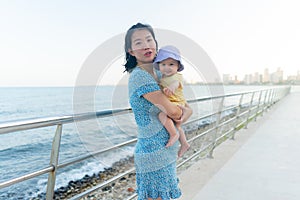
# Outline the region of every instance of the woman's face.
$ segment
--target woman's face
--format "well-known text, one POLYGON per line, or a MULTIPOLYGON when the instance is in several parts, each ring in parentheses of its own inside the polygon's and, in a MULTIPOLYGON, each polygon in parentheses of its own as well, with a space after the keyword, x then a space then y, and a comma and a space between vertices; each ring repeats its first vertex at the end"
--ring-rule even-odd
POLYGON ((137 63, 140 66, 144 64, 152 63, 156 54, 156 43, 154 39, 149 31, 145 29, 138 29, 140 30, 136 30, 132 35, 131 40, 131 49, 129 49, 129 52, 131 55, 136 57, 137 63))

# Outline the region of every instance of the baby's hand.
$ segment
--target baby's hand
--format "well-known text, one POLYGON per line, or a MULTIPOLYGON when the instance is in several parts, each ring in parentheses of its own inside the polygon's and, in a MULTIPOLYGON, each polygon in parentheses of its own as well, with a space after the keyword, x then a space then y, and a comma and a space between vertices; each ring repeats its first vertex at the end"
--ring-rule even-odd
POLYGON ((163 91, 166 96, 170 96, 174 95, 175 90, 174 90, 171 88, 167 87, 163 89, 163 91))
POLYGON ((179 81, 175 81, 173 82, 167 87, 163 89, 164 94, 168 96, 170 96, 174 95, 177 88, 179 88, 180 84, 179 81))

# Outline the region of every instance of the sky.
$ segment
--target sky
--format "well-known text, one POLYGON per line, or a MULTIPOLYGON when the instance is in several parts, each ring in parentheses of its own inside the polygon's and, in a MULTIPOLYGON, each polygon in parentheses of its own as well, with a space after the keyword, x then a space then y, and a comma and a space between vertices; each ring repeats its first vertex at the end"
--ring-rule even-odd
MULTIPOLYGON (((276 71, 279 67, 284 71, 284 75, 296 75, 300 67, 299 53, 300 49, 300 3, 296 0, 216 0, 212 1, 196 0, 185 1, 175 0, 162 0, 143 1, 137 0, 119 1, 113 0, 105 1, 54 0, 50 1, 26 0, 0 0, 0 7, 0 87, 21 86, 73 86, 84 63, 91 53, 98 47, 115 36, 125 33, 130 26, 139 22, 150 24, 155 29, 161 29, 173 31, 184 35, 202 47, 207 54, 212 60, 220 74, 228 74, 237 75, 241 80, 244 74, 248 74, 256 72, 262 73, 266 67, 271 72, 276 71)), ((112 61, 111 67, 99 82, 106 84, 113 83, 122 77, 124 59, 122 55, 118 61, 112 61)), ((197 75, 186 69, 185 78, 196 82, 197 75)))

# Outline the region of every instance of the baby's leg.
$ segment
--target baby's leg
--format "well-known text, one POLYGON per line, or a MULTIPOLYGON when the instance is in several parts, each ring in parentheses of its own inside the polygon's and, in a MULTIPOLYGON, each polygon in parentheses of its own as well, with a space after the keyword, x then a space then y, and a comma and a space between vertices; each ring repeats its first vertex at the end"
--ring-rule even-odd
POLYGON ((174 143, 178 140, 179 136, 179 133, 178 135, 173 121, 173 120, 166 115, 165 113, 161 112, 159 114, 159 119, 164 126, 167 130, 170 136, 170 137, 167 144, 166 143, 166 147, 170 147, 170 146, 174 145, 174 143))
POLYGON ((176 125, 177 128, 179 132, 179 139, 181 146, 178 152, 178 157, 181 157, 190 147, 190 146, 187 141, 184 131, 180 125, 176 125))

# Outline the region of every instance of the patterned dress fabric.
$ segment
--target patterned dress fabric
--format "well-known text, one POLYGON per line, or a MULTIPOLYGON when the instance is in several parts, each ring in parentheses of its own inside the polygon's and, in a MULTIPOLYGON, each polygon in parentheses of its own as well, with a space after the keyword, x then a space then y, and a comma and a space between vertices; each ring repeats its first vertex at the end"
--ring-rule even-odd
MULTIPOLYGON (((138 140, 135 147, 134 158, 136 170, 136 176, 138 200, 144 200, 148 198, 152 198, 154 199, 160 197, 164 200, 175 199, 181 197, 181 192, 178 186, 178 179, 176 173, 176 163, 178 148, 178 141, 171 147, 166 148, 165 146, 169 138, 167 131, 158 119, 158 115, 160 111, 157 107, 143 97, 144 94, 155 91, 160 90, 159 86, 153 77, 149 73, 138 67, 136 67, 130 74, 128 86, 129 88, 129 99, 135 118, 138 129, 138 140)), ((158 76, 160 76, 159 72, 157 71, 158 76)))

